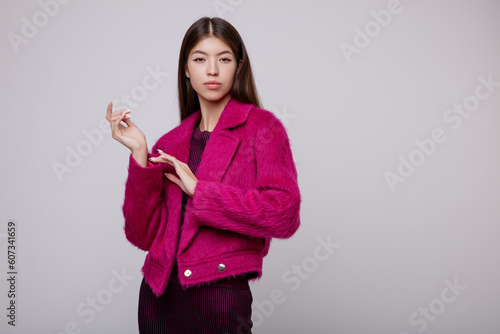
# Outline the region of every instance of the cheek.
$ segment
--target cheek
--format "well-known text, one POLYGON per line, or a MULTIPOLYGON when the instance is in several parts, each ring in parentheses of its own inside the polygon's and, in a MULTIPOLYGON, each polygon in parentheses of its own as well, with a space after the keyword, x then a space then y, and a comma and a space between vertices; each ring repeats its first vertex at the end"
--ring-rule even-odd
POLYGON ((196 68, 191 68, 190 71, 190 76, 191 84, 194 86, 196 86, 203 82, 203 78, 202 74, 200 70, 196 68))
POLYGON ((233 81, 236 73, 236 69, 234 68, 229 68, 226 72, 226 78, 229 80, 233 81))

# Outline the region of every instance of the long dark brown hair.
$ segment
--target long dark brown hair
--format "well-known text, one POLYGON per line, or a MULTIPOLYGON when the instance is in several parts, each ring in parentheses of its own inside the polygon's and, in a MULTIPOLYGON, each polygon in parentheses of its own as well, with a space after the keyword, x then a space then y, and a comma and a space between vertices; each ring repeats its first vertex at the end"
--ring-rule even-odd
POLYGON ((235 74, 233 85, 230 92, 232 97, 244 103, 250 103, 256 106, 261 107, 260 101, 257 93, 249 59, 246 49, 241 37, 238 32, 230 23, 223 19, 216 17, 212 18, 206 17, 202 17, 191 25, 187 31, 183 39, 179 55, 178 78, 178 92, 180 115, 181 122, 194 112, 200 109, 199 99, 189 80, 185 75, 185 71, 189 54, 199 40, 205 37, 212 36, 220 38, 231 48, 236 59, 236 64, 240 64, 235 74))

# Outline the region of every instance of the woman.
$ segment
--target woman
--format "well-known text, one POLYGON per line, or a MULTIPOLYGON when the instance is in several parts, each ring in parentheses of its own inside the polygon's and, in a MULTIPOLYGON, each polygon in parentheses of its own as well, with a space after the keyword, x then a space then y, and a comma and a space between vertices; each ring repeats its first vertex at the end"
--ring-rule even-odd
POLYGON ((139 296, 139 327, 141 333, 251 333, 251 294, 247 280, 260 278, 262 274, 262 262, 269 249, 271 238, 290 238, 300 225, 299 212, 301 199, 297 181, 297 173, 285 128, 272 113, 260 107, 249 60, 244 44, 235 28, 224 19, 203 17, 191 26, 184 37, 180 52, 178 78, 180 124, 158 140, 149 153, 144 135, 130 119, 130 110, 112 111, 112 103, 108 104, 107 117, 111 124, 113 138, 131 150, 123 209, 126 237, 133 244, 148 253, 142 270, 144 275, 139 296))

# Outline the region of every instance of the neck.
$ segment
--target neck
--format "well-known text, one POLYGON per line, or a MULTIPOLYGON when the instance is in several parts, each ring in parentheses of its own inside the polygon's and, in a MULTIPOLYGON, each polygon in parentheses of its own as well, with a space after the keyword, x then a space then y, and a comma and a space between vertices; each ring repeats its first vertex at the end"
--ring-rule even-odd
POLYGON ((225 107, 231 98, 231 94, 227 94, 225 97, 218 101, 209 101, 204 99, 200 99, 201 118, 200 123, 200 131, 207 131, 212 132, 214 129, 225 107))

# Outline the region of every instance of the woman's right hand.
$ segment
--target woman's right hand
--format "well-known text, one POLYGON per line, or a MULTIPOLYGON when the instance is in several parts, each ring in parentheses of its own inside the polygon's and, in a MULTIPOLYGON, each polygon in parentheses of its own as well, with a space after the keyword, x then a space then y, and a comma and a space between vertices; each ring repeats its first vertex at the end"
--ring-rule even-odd
POLYGON ((131 150, 133 155, 137 162, 143 166, 147 166, 147 154, 148 150, 145 136, 141 130, 137 126, 137 125, 130 120, 130 116, 131 110, 126 109, 122 109, 112 112, 113 102, 109 102, 107 110, 106 118, 110 123, 113 138, 131 150), (125 126, 120 122, 123 122, 127 125, 125 126))

